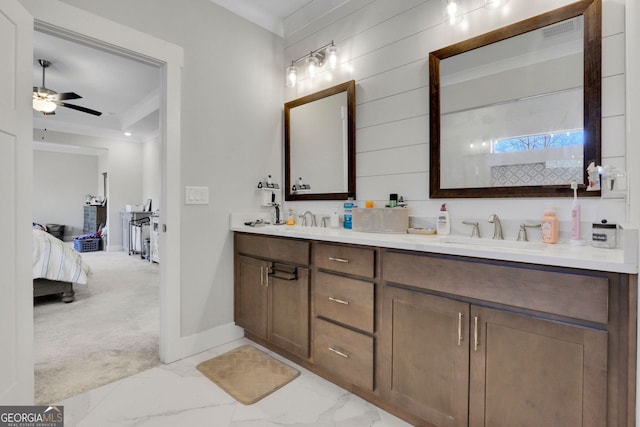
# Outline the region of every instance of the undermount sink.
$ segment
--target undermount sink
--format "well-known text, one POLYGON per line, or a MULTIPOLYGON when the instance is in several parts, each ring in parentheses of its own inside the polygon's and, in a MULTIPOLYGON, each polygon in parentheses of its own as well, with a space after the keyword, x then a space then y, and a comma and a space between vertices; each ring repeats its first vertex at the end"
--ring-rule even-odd
POLYGON ((472 246, 482 248, 480 247, 495 249, 518 250, 533 251, 540 252, 545 250, 546 244, 541 242, 508 240, 490 239, 474 238, 458 236, 444 236, 439 239, 440 243, 472 246))

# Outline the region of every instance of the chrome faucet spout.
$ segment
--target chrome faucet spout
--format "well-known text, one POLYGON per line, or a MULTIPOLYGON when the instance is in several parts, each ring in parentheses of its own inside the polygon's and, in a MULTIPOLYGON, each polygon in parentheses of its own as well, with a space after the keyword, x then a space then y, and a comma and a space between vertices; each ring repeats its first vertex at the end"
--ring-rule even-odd
POLYGON ((499 217, 495 214, 491 214, 488 220, 489 223, 494 223, 494 230, 493 239, 500 239, 500 240, 504 239, 503 234, 501 223, 499 217))
POLYGON ((309 226, 314 226, 314 228, 317 224, 316 223, 316 218, 314 214, 310 211, 306 210, 300 214, 299 217, 302 218, 302 226, 307 226, 307 215, 309 215, 311 219, 309 226))

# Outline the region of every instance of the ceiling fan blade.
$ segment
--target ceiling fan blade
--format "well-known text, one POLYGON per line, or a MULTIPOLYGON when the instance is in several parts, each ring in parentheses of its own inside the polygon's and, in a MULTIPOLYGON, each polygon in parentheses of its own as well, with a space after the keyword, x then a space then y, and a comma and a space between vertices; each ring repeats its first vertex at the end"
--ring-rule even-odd
POLYGON ((79 99, 83 97, 73 92, 68 92, 66 93, 59 93, 50 95, 47 97, 51 100, 56 101, 66 100, 77 99, 79 99))
POLYGON ((65 107, 69 108, 86 113, 98 116, 102 115, 102 113, 98 111, 94 110, 84 107, 65 103, 56 101, 56 104, 65 107))

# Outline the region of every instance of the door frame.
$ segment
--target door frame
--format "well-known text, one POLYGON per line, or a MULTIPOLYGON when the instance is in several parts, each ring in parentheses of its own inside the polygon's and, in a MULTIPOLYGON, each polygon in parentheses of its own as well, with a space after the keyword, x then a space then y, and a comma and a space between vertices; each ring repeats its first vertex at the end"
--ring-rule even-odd
POLYGON ((181 150, 181 74, 184 61, 183 48, 165 41, 58 1, 40 1, 33 7, 25 4, 34 18, 36 30, 108 50, 159 66, 160 70, 160 107, 161 173, 162 177, 160 215, 161 228, 160 243, 163 258, 160 264, 160 360, 166 364, 182 358, 180 330, 180 300, 181 186, 180 154, 181 150))

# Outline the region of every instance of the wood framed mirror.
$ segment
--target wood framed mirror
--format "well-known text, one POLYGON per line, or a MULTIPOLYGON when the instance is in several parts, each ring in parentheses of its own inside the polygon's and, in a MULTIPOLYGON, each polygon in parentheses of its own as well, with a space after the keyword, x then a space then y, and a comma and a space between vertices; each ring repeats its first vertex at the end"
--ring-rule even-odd
POLYGON ((356 187, 355 170, 355 81, 352 80, 286 103, 284 107, 285 177, 285 201, 305 200, 345 200, 351 195, 355 198, 356 187))
POLYGON ((601 83, 602 7, 601 0, 583 0, 429 53, 430 96, 430 198, 571 197, 570 182, 577 181, 581 196, 599 196, 601 191, 586 191, 587 175, 586 169, 589 163, 601 164, 601 83))

